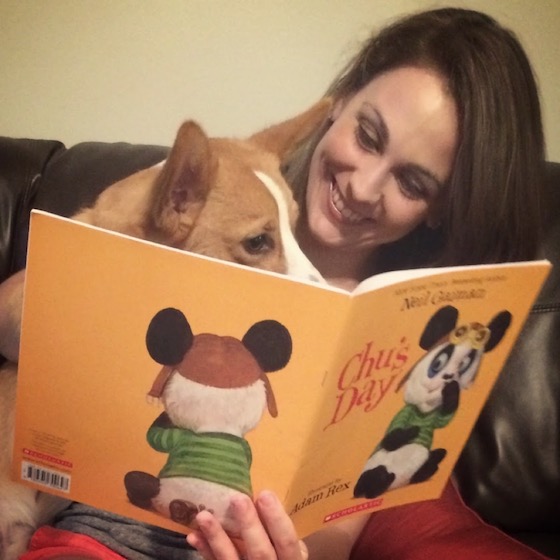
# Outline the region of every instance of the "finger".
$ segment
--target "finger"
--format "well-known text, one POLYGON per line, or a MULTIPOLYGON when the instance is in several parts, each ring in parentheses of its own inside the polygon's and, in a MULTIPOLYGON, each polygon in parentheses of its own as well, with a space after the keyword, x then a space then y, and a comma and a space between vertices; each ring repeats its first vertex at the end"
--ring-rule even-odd
POLYGON ((238 495, 231 499, 230 510, 232 515, 239 529, 239 533, 245 547, 245 556, 250 559, 255 558, 262 560, 276 560, 277 556, 269 537, 267 531, 263 525, 255 507, 250 498, 244 495, 238 495))
POLYGON ((193 531, 187 535, 186 539, 188 544, 192 547, 206 560, 216 560, 216 559, 208 543, 202 533, 197 531, 193 531))
POLYGON ((197 549, 206 560, 224 560, 237 559, 238 555, 237 551, 232 541, 216 518, 208 511, 203 511, 196 515, 196 519, 198 526, 198 531, 194 531, 186 537, 188 542, 197 549))
POLYGON ((256 502, 256 506, 261 519, 268 532, 269 537, 272 542, 278 558, 278 560, 304 560, 308 558, 307 548, 303 542, 299 539, 293 523, 275 494, 269 491, 262 491, 257 498, 256 502))

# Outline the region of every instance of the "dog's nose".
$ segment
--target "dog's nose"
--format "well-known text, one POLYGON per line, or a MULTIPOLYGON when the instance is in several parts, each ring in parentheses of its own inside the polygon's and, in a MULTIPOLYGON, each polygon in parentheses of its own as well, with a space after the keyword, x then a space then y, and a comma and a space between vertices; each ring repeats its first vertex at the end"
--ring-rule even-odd
POLYGON ((286 251, 287 274, 296 278, 299 278, 317 283, 327 284, 319 271, 315 268, 296 243, 295 244, 295 238, 291 244, 290 251, 286 251))
POLYGON ((322 276, 318 274, 311 274, 308 276, 308 280, 309 280, 316 283, 326 283, 326 282, 322 276))

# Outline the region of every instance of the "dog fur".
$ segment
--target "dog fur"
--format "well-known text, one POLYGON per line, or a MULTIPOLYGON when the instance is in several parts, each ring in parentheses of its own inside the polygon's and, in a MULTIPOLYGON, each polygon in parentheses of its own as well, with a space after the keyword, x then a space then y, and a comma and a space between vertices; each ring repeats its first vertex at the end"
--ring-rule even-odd
MULTIPOLYGON (((280 173, 280 161, 297 143, 307 136, 326 118, 330 108, 329 100, 321 100, 307 111, 285 122, 266 129, 245 140, 208 137, 197 123, 188 120, 181 126, 167 159, 160 164, 138 172, 112 185, 102 192, 92 207, 79 211, 73 219, 100 227, 181 249, 258 268, 297 276, 316 281, 322 281, 320 275, 297 246, 293 233, 298 210, 289 188, 280 173)), ((66 501, 13 482, 9 475, 16 390, 17 365, 7 362, 0 369, 0 539, 0 560, 15 560, 27 547, 29 539, 36 528, 52 519, 55 514, 67 505, 66 501)))

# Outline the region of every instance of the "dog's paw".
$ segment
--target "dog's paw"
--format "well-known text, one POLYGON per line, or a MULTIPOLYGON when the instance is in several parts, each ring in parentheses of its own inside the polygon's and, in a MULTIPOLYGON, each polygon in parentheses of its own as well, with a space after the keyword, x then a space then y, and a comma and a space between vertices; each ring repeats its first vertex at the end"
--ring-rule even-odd
POLYGON ((35 529, 33 526, 23 523, 15 523, 2 527, 0 530, 0 560, 16 560, 27 550, 30 539, 35 529))

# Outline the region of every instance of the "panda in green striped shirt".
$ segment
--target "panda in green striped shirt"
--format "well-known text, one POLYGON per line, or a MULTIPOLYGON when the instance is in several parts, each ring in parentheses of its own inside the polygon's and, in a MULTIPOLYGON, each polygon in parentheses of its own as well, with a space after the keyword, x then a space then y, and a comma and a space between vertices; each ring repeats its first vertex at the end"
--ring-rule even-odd
POLYGON ((179 309, 167 308, 158 312, 151 321, 147 331, 146 343, 149 354, 162 367, 148 395, 161 400, 165 410, 147 431, 147 441, 155 450, 167 454, 167 461, 157 476, 141 471, 129 471, 124 481, 129 500, 138 507, 154 510, 184 525, 192 525, 196 514, 203 508, 210 509, 227 529, 227 510, 231 497, 239 492, 252 496, 250 471, 252 451, 243 436, 257 426, 266 409, 273 417, 277 416, 277 407, 267 373, 285 368, 291 357, 292 341, 288 330, 276 320, 266 320, 255 323, 241 339, 206 333, 194 335, 185 316, 179 309))

